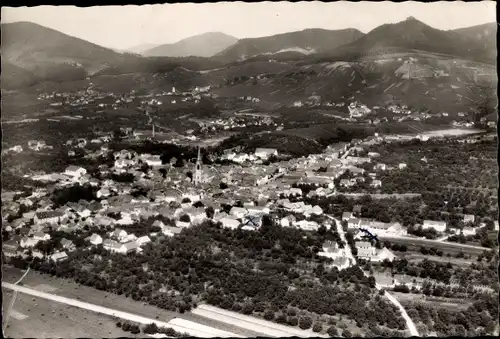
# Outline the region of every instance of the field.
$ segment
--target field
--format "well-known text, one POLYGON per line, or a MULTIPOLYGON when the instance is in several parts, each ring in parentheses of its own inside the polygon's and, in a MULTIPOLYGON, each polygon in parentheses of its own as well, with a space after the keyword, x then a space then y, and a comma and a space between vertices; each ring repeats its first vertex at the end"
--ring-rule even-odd
MULTIPOLYGON (((84 337, 88 338, 121 337, 140 337, 140 335, 134 335, 129 332, 125 332, 116 326, 116 321, 112 317, 96 313, 71 306, 58 303, 48 300, 19 293, 15 301, 7 327, 4 334, 6 337, 15 338, 75 338, 84 337)), ((2 304, 4 315, 11 303, 13 291, 6 289, 2 289, 3 300, 2 304)))
POLYGON ((469 306, 472 305, 472 302, 468 300, 449 298, 444 298, 426 297, 421 294, 417 294, 397 292, 391 292, 391 294, 401 302, 401 304, 405 306, 412 302, 422 303, 428 306, 439 308, 445 308, 453 311, 464 310, 469 306))
POLYGON ((380 240, 387 240, 392 243, 399 244, 405 244, 408 248, 408 250, 415 251, 419 251, 420 247, 424 246, 428 248, 435 248, 442 251, 445 255, 449 253, 452 256, 462 252, 467 255, 476 256, 483 253, 483 251, 487 248, 465 246, 454 243, 442 242, 418 238, 410 238, 408 237, 402 238, 379 236, 380 240))
POLYGON ((472 257, 471 259, 458 258, 452 257, 444 257, 428 255, 425 255, 418 253, 398 252, 398 256, 403 257, 412 263, 416 263, 426 259, 433 261, 448 263, 449 262, 454 265, 463 266, 461 267, 467 266, 474 262, 477 262, 476 257, 472 257))
MULTIPOLYGON (((157 307, 133 300, 122 295, 117 295, 98 290, 87 286, 80 285, 72 281, 61 278, 53 277, 46 275, 42 275, 31 270, 22 282, 25 287, 29 287, 41 291, 75 299, 109 308, 140 315, 142 316, 167 322, 175 318, 179 318, 195 322, 204 325, 214 327, 218 329, 246 336, 256 336, 257 332, 241 328, 228 323, 221 322, 189 313, 182 314, 157 308, 157 307)), ((7 267, 3 267, 3 275, 2 280, 8 282, 13 283, 19 279, 22 275, 21 271, 15 268, 7 267)), ((107 337, 104 334, 100 337, 107 337)))

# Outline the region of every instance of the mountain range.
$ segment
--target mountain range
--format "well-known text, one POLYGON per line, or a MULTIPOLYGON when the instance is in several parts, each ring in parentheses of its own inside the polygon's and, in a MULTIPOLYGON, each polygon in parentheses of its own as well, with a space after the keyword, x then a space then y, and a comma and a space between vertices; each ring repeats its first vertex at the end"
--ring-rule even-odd
MULTIPOLYGON (((137 46, 121 53, 31 22, 21 22, 2 24, 2 74, 3 86, 27 86, 42 80, 62 81, 80 79, 112 69, 113 74, 121 74, 137 72, 146 73, 166 72, 178 66, 199 70, 223 67, 231 67, 243 62, 262 61, 295 62, 310 63, 351 60, 375 53, 389 55, 395 51, 399 53, 425 53, 445 58, 456 58, 494 64, 496 59, 496 23, 492 23, 448 31, 439 30, 411 17, 406 20, 395 24, 384 24, 365 34, 353 28, 338 30, 312 29, 257 38, 239 39, 222 33, 212 32, 185 39, 173 44, 160 45, 152 47, 147 45, 137 46)), ((261 68, 266 63, 257 63, 261 68)))
POLYGON ((173 44, 165 44, 153 47, 142 52, 143 55, 148 56, 173 57, 187 57, 191 56, 202 57, 211 57, 216 54, 232 45, 238 41, 238 39, 232 36, 219 32, 209 32, 206 33, 187 38, 173 44))
POLYGON ((215 58, 222 59, 227 61, 236 60, 240 60, 260 55, 271 55, 289 52, 295 53, 300 56, 318 53, 350 43, 362 37, 364 34, 358 30, 350 28, 342 30, 308 29, 301 31, 280 34, 266 37, 242 39, 233 45, 216 55, 215 58))

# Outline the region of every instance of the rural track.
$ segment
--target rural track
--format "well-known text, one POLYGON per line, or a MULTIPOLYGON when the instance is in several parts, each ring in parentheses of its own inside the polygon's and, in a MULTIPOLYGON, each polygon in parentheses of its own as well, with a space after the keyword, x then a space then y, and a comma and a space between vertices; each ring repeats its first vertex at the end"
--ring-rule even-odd
POLYGON ((239 335, 225 331, 220 330, 179 318, 174 318, 168 322, 164 322, 130 313, 121 311, 64 297, 39 291, 33 289, 4 282, 2 282, 2 287, 18 292, 61 303, 99 313, 143 324, 149 324, 154 323, 160 327, 169 327, 178 332, 185 332, 192 336, 205 338, 218 337, 244 337, 239 335))

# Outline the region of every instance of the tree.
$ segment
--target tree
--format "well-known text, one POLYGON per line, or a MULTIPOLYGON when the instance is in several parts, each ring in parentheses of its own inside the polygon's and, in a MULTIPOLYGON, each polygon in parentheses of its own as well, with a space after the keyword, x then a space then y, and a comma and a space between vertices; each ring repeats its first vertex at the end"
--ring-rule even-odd
POLYGON ((185 214, 181 216, 179 220, 182 222, 186 222, 189 223, 191 221, 189 215, 185 214))
POLYGON ((264 319, 269 320, 269 321, 274 319, 274 312, 270 310, 266 310, 264 314, 264 319))
POLYGON ((343 337, 347 338, 351 338, 352 337, 352 333, 347 329, 344 329, 342 333, 343 337))
POLYGON ((206 208, 205 211, 207 218, 212 219, 215 213, 214 208, 210 206, 206 208))
POLYGON ((322 323, 318 322, 316 322, 313 327, 313 331, 315 332, 319 332, 321 331, 323 327, 322 323))
POLYGON ((299 319, 299 327, 302 329, 309 329, 312 325, 312 319, 308 316, 304 316, 299 319))
POLYGON ((327 333, 330 337, 336 337, 338 336, 338 332, 336 327, 334 326, 332 326, 328 328, 327 333))
POLYGON ((294 316, 290 316, 289 318, 288 316, 287 323, 291 326, 297 326, 298 324, 298 318, 294 316))

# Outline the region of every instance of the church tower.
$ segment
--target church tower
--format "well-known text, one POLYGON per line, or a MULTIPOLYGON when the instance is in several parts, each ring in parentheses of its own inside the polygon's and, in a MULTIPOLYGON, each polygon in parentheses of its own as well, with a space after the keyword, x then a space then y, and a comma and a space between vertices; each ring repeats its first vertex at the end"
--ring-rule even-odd
POLYGON ((201 154, 200 147, 198 147, 198 154, 196 163, 196 167, 194 177, 194 183, 195 185, 199 185, 202 181, 202 159, 201 154))

